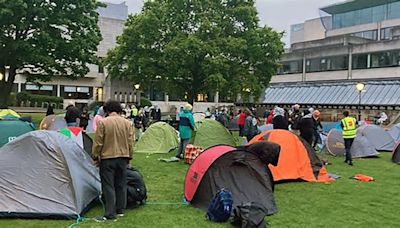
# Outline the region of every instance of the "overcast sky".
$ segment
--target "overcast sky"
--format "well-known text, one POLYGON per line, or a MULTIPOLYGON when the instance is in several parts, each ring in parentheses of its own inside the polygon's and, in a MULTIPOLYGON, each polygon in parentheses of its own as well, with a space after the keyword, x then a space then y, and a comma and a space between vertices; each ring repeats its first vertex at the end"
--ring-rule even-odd
MULTIPOLYGON (((270 26, 279 31, 290 31, 290 25, 295 24, 301 23, 308 19, 316 18, 320 16, 319 8, 335 3, 345 1, 343 0, 257 0, 257 7, 259 14, 260 19, 262 24, 270 26)), ((107 2, 120 3, 125 1, 129 8, 129 13, 134 13, 139 12, 143 4, 143 0, 103 0, 107 2)), ((288 45, 289 38, 287 34, 283 41, 288 45)))

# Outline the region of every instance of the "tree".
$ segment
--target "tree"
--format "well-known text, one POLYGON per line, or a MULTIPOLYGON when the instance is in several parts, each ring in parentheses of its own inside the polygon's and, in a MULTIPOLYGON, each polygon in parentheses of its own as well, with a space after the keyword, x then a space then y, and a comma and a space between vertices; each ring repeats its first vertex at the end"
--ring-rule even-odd
POLYGON ((96 63, 97 59, 95 55, 99 43, 101 39, 100 31, 97 25, 98 19, 97 7, 104 6, 95 0, 65 0, 61 1, 57 0, 0 0, 0 73, 4 76, 8 70, 8 78, 3 77, 0 81, 0 107, 6 106, 8 97, 12 89, 13 83, 17 74, 23 74, 28 82, 43 81, 49 81, 56 76, 63 76, 73 79, 85 76, 89 71, 87 64, 96 63))
POLYGON ((260 27, 254 0, 155 0, 146 1, 142 13, 129 16, 124 33, 119 37, 117 47, 109 52, 106 61, 108 71, 112 77, 131 80, 146 86, 157 78, 167 92, 173 92, 182 95, 187 94, 189 102, 193 101, 198 93, 203 93, 219 91, 232 97, 245 90, 256 96, 260 95, 262 89, 266 87, 278 68, 280 57, 283 52, 283 44, 280 40, 282 35, 267 27, 260 27))

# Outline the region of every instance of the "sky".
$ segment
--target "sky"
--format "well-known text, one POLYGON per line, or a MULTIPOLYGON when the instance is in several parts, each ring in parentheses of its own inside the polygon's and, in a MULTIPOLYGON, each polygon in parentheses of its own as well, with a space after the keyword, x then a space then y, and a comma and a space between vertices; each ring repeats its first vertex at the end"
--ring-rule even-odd
MULTIPOLYGON (((345 1, 343 0, 257 0, 257 8, 259 13, 260 21, 262 25, 266 25, 271 27, 278 31, 285 31, 287 32, 283 40, 286 44, 286 46, 289 46, 289 40, 290 25, 295 24, 302 23, 306 20, 316 18, 320 16, 319 8, 335 3, 345 1)), ((143 0, 105 0, 103 1, 115 3, 120 3, 125 1, 129 8, 129 13, 135 13, 140 11, 143 4, 143 0)))

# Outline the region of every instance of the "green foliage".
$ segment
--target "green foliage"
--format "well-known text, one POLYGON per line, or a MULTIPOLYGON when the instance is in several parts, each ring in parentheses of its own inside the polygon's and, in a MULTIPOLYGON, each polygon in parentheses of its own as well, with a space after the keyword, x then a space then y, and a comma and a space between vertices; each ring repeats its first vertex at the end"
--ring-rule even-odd
POLYGON ((32 106, 36 103, 38 107, 41 107, 43 102, 44 103, 46 102, 50 104, 52 103, 61 104, 63 103, 63 98, 59 97, 52 96, 40 95, 30 94, 25 92, 21 92, 17 94, 17 98, 18 104, 21 104, 21 102, 27 103, 28 101, 30 102, 30 106, 32 106))
POLYGON ((7 104, 9 106, 16 106, 17 104, 17 100, 16 95, 13 91, 12 93, 10 93, 7 104))
POLYGON ((263 88, 267 86, 271 78, 276 72, 279 66, 280 57, 283 52, 283 44, 280 40, 282 35, 267 27, 260 27, 254 0, 245 1, 231 0, 225 1, 203 0, 192 1, 186 0, 179 1, 171 0, 158 0, 154 1, 146 1, 142 13, 130 16, 126 24, 126 28, 118 41, 118 46, 110 51, 105 62, 111 76, 118 78, 127 78, 145 86, 152 81, 158 79, 165 90, 182 96, 187 93, 191 102, 197 93, 204 93, 218 91, 223 95, 234 97, 245 89, 250 89, 252 95, 258 96, 263 88))
POLYGON ((146 98, 143 98, 143 96, 140 100, 140 106, 143 107, 148 106, 148 107, 152 106, 152 104, 150 100, 146 98))
POLYGON ((0 72, 5 72, 6 66, 9 70, 9 74, 8 81, 0 81, 0 107, 7 100, 17 72, 25 75, 28 81, 49 81, 52 77, 57 76, 67 77, 73 79, 86 75, 89 71, 88 64, 97 62, 96 51, 101 38, 100 31, 98 27, 98 13, 95 11, 100 4, 95 0, 65 0, 61 1, 57 0, 38 1, 28 0, 0 0, 0 72))

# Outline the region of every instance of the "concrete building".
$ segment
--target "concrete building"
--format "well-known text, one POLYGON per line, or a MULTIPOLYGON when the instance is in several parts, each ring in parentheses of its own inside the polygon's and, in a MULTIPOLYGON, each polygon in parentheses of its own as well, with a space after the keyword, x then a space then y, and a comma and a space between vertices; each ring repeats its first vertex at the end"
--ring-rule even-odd
MULTIPOLYGON (((35 94, 49 95, 63 97, 64 99, 64 106, 70 102, 83 106, 94 100, 103 101, 106 97, 106 73, 103 66, 93 65, 89 65, 90 71, 84 78, 73 80, 61 77, 52 79, 53 81, 41 83, 44 86, 39 87, 33 84, 26 83, 25 77, 22 75, 17 75, 15 82, 14 92, 26 91, 35 94)), ((124 24, 128 16, 128 8, 124 3, 118 4, 106 3, 107 7, 98 9, 99 16, 99 20, 98 24, 103 38, 98 47, 97 56, 103 59, 106 55, 108 50, 116 46, 116 37, 123 33, 124 24)))
MULTIPOLYGON (((266 91, 266 95, 263 102, 271 106, 276 105, 289 106, 296 103, 300 103, 304 106, 312 106, 329 111, 332 115, 330 119, 335 120, 338 113, 343 109, 351 109, 356 113, 359 106, 363 111, 362 118, 370 118, 383 110, 388 113, 392 119, 398 115, 400 96, 400 0, 353 0, 321 8, 321 18, 306 21, 301 24, 291 26, 291 45, 282 58, 282 66, 278 74, 272 78, 270 87, 266 91), (316 99, 331 95, 322 88, 342 85, 343 88, 353 85, 354 90, 349 92, 347 96, 357 96, 356 84, 361 82, 366 85, 361 94, 361 100, 353 99, 333 101, 328 99, 316 99), (295 96, 305 91, 309 92, 311 97, 295 96), (279 96, 272 96, 271 90, 279 94, 279 96), (383 99, 369 99, 369 97, 379 97, 383 99), (379 86, 384 91, 376 90, 379 86)), ((330 93, 340 93, 341 90, 329 90, 330 93)))

